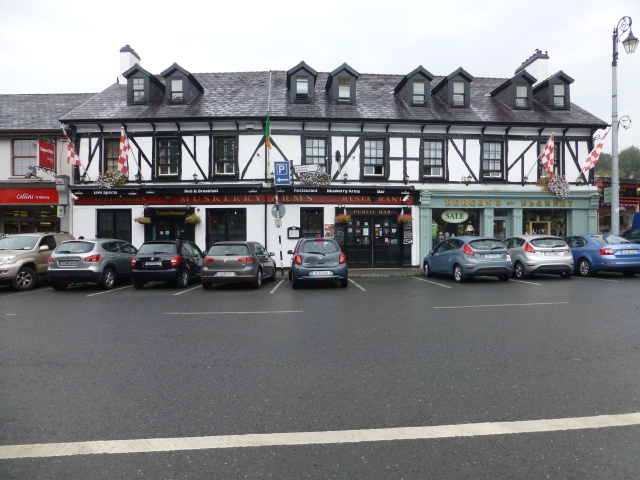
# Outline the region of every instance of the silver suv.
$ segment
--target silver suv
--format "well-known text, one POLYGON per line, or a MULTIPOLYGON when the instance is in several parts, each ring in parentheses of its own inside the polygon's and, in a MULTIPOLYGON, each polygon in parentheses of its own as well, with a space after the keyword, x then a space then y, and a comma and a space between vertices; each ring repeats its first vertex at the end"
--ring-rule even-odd
POLYGON ((61 241, 74 239, 73 235, 66 232, 38 232, 32 233, 9 234, 0 240, 0 283, 4 284, 9 283, 15 290, 28 290, 34 288, 39 279, 46 279, 49 255, 61 241))
POLYGON ((54 290, 63 290, 71 283, 96 283, 106 290, 113 288, 118 280, 131 281, 131 260, 137 252, 136 248, 128 242, 120 239, 83 239, 62 242, 54 251, 49 258, 48 278, 54 290))

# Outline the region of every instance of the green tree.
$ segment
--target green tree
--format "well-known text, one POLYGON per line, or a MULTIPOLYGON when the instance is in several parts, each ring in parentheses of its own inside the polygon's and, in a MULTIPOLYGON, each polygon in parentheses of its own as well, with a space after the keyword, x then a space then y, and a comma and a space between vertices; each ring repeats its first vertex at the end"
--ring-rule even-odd
MULTIPOLYGON (((640 148, 633 146, 620 150, 618 158, 619 178, 623 179, 630 178, 640 179, 640 148)), ((595 169, 595 175, 602 177, 611 177, 611 165, 612 155, 602 153, 595 169)))
POLYGON ((609 154, 602 153, 596 166, 594 171, 596 176, 603 177, 611 177, 611 166, 612 156, 609 154))

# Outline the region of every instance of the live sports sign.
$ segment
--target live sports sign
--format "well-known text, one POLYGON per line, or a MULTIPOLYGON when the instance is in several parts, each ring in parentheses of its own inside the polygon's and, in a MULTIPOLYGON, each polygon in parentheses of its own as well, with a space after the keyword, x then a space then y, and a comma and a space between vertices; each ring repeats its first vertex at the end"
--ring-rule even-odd
POLYGON ((38 166, 47 169, 51 170, 55 170, 55 145, 51 143, 42 140, 38 140, 38 166))

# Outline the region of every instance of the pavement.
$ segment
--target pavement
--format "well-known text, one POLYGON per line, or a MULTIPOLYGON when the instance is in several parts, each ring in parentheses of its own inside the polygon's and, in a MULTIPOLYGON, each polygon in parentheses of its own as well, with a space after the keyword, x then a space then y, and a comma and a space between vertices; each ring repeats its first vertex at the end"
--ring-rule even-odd
POLYGON ((417 276, 424 275, 421 269, 416 267, 411 267, 407 268, 349 268, 349 278, 384 277, 394 277, 417 276))

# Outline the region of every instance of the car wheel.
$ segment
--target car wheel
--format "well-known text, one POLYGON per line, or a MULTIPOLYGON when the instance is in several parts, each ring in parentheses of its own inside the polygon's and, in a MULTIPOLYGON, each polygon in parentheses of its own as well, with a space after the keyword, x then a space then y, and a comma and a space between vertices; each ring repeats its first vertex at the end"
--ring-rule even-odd
POLYGON ((460 265, 456 264, 454 267, 453 272, 454 280, 459 283, 463 282, 464 281, 464 277, 463 273, 462 268, 460 265))
POLYGON ((299 289, 299 281, 294 278, 292 278, 292 289, 299 289))
POLYGON ((504 282, 509 280, 509 275, 505 274, 501 275, 499 275, 498 278, 499 280, 504 282))
POLYGON ((289 269, 288 276, 289 281, 292 281, 292 276, 291 269, 289 269))
POLYGON ((205 289, 211 289, 212 287, 212 283, 210 282, 202 282, 202 287, 205 289))
POLYGON ((634 271, 624 271, 626 272, 622 272, 624 276, 631 277, 633 276, 638 272, 634 271))
POLYGON ((561 272, 560 275, 561 278, 568 279, 572 276, 570 272, 561 272))
POLYGON ((341 279, 339 282, 341 288, 347 288, 348 286, 348 279, 344 278, 346 279, 341 279))
POLYGON ((259 270, 254 281, 252 283, 252 288, 256 289, 260 289, 262 285, 262 270, 259 270))
POLYGON ((594 273, 593 269, 589 261, 588 260, 583 258, 579 260, 578 265, 578 271, 581 276, 592 276, 594 273))
POLYGON ((64 290, 67 288, 68 284, 66 283, 52 282, 51 285, 51 287, 55 290, 59 291, 64 290))
POLYGON ((188 269, 185 269, 181 271, 177 280, 177 286, 180 288, 184 288, 188 287, 190 274, 188 269))
POLYGON ((16 278, 11 281, 11 285, 14 289, 22 291, 27 290, 34 288, 37 282, 37 276, 34 270, 28 267, 22 267, 16 276, 16 278))
POLYGON ((430 267, 428 263, 426 261, 423 266, 423 269, 426 277, 432 277, 432 272, 430 267))
POLYGON ((520 262, 516 262, 515 266, 514 267, 514 276, 518 279, 523 279, 526 275, 524 265, 520 262))
POLYGON ((115 271, 111 268, 106 268, 103 273, 100 285, 103 289, 107 290, 111 289, 115 286, 116 278, 115 271))
POLYGON ((137 289, 142 289, 144 286, 144 282, 140 281, 141 280, 132 279, 132 283, 134 288, 137 289))

